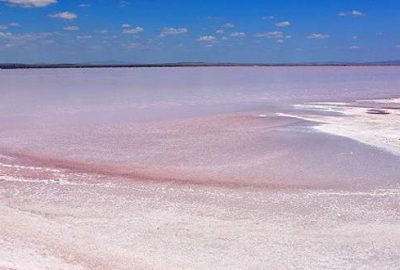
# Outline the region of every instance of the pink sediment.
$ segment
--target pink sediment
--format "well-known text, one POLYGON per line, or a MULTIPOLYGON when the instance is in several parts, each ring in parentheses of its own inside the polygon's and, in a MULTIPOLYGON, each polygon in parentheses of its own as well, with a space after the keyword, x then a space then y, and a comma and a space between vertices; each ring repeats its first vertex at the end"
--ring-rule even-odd
MULTIPOLYGON (((4 154, 15 158, 24 164, 40 167, 67 170, 69 174, 78 173, 95 175, 128 181, 163 183, 237 188, 241 187, 248 188, 338 188, 351 187, 362 183, 366 187, 374 181, 366 179, 365 175, 343 176, 331 172, 329 167, 318 165, 320 152, 317 142, 299 134, 289 138, 283 130, 290 129, 300 124, 301 120, 272 116, 267 113, 253 112, 240 114, 145 123, 117 124, 112 126, 94 125, 89 127, 80 126, 26 129, 23 133, 3 131, 3 140, 0 150, 4 154), (304 153, 309 156, 308 161, 304 157, 304 153), (22 143, 31 140, 30 144, 22 143)), ((43 171, 27 171, 22 173, 27 177, 43 177, 43 171)), ((326 165, 334 164, 336 157, 332 156, 333 160, 326 165)))
MULTIPOLYGON (((116 178, 124 180, 139 182, 168 183, 175 185, 188 185, 233 188, 251 188, 255 189, 262 188, 274 189, 281 188, 300 188, 304 189, 315 188, 322 188, 322 186, 316 186, 301 184, 285 184, 274 181, 266 176, 262 183, 253 182, 247 183, 238 181, 231 181, 229 177, 219 176, 210 177, 198 175, 201 173, 193 173, 189 169, 185 170, 178 168, 141 167, 133 168, 132 166, 126 167, 109 166, 105 164, 94 164, 51 158, 42 157, 37 157, 33 155, 17 153, 5 152, 8 156, 16 158, 22 163, 32 166, 39 166, 47 168, 65 170, 69 174, 77 173, 105 177, 116 178)), ((18 170, 17 176, 36 179, 49 179, 52 175, 45 171, 41 170, 32 172, 31 170, 25 171, 18 170)), ((15 174, 15 170, 8 170, 8 174, 15 174)), ((1 168, 2 173, 7 173, 7 170, 1 168)), ((333 187, 326 185, 324 188, 333 187)))
MULTIPOLYGON (((61 158, 42 148, 40 153, 34 150, 11 150, 4 147, 0 153, 13 158, 27 166, 67 170, 70 173, 80 173, 119 178, 131 181, 147 181, 164 183, 223 187, 280 188, 307 188, 312 186, 300 183, 287 184, 274 180, 273 176, 267 173, 261 178, 245 182, 240 178, 230 172, 230 168, 214 169, 213 159, 219 163, 218 156, 223 149, 216 149, 225 143, 228 145, 242 140, 247 141, 251 140, 254 132, 258 129, 268 132, 298 122, 297 120, 284 119, 276 117, 260 118, 256 113, 233 116, 220 116, 213 118, 193 119, 163 123, 140 125, 143 129, 140 135, 151 134, 156 130, 167 136, 172 133, 173 140, 179 138, 178 142, 174 141, 170 145, 164 144, 158 147, 164 149, 172 146, 172 154, 176 156, 174 148, 189 150, 188 156, 195 160, 199 153, 188 145, 188 141, 194 141, 194 144, 202 144, 205 149, 212 149, 201 154, 206 158, 205 164, 199 165, 195 163, 183 166, 172 166, 173 161, 169 161, 168 151, 164 151, 162 159, 145 159, 141 165, 141 160, 133 160, 132 164, 109 162, 105 160, 90 160, 85 161, 79 160, 79 156, 74 160, 70 158, 61 158), (208 141, 197 141, 203 136, 207 137, 208 141), (161 163, 166 165, 157 165, 161 163)), ((30 170, 19 170, 18 174, 24 177, 32 178, 44 178, 48 172, 41 170, 34 171, 30 170)), ((143 145, 126 145, 128 149, 141 148, 140 152, 146 151, 146 145, 151 145, 154 140, 148 135, 148 141, 143 145)), ((240 172, 242 174, 249 170, 248 163, 244 163, 240 172)), ((103 134, 109 136, 113 136, 113 140, 118 141, 118 134, 103 134)), ((119 127, 120 130, 128 130, 132 127, 119 127)), ((101 139, 102 134, 96 132, 96 136, 101 139)), ((135 128, 136 132, 132 133, 133 139, 139 128, 135 128)), ((66 132, 62 132, 60 136, 65 136, 66 132)), ((73 133, 76 137, 76 129, 73 133)), ((86 143, 84 137, 82 143, 86 143)), ((61 149, 65 145, 59 145, 61 149)), ((88 136, 93 140, 93 136, 88 136)))

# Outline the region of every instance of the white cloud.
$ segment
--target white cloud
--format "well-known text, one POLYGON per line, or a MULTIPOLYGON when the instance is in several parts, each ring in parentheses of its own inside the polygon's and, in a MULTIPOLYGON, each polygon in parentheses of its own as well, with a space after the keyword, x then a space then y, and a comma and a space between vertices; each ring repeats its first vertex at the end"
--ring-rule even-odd
POLYGON ((308 34, 307 39, 316 39, 320 40, 322 39, 326 39, 330 38, 330 35, 321 33, 313 33, 309 35, 308 34))
POLYGON ((276 18, 273 16, 264 16, 260 19, 265 20, 272 20, 276 18))
POLYGON ((213 42, 217 41, 217 38, 213 36, 209 35, 204 35, 206 36, 200 36, 197 40, 201 42, 213 42))
POLYGON ((361 17, 366 15, 361 11, 357 10, 353 10, 351 11, 346 11, 340 12, 336 15, 343 17, 351 16, 352 17, 361 17))
POLYGON ((160 36, 163 37, 173 35, 178 35, 183 34, 188 32, 188 29, 186 28, 165 28, 161 31, 160 36))
POLYGON ((233 28, 236 26, 232 23, 227 23, 222 26, 224 28, 233 28))
POLYGON ((43 44, 54 44, 55 42, 55 40, 49 39, 50 40, 44 40, 40 42, 43 44))
POLYGON ((11 39, 13 35, 11 33, 7 32, 0 32, 0 39, 11 39))
POLYGON ((137 34, 142 32, 145 30, 141 27, 137 26, 138 27, 131 28, 127 28, 123 30, 123 33, 126 34, 137 34))
POLYGON ((65 11, 65 12, 56 13, 48 15, 52 18, 55 18, 67 20, 72 20, 77 18, 77 15, 74 13, 65 11))
POLYGON ((355 46, 350 46, 350 49, 354 50, 358 49, 362 48, 361 47, 354 45, 355 46))
POLYGON ((0 30, 7 30, 8 28, 8 26, 6 25, 0 25, 0 30))
POLYGON ((215 31, 217 32, 215 33, 220 34, 224 34, 225 31, 221 29, 215 31))
POLYGON ((65 29, 63 30, 68 31, 78 31, 80 28, 77 26, 68 26, 63 28, 65 29))
POLYGON ((242 38, 246 37, 246 33, 242 32, 235 32, 229 35, 232 37, 241 38, 242 38))
POLYGON ((131 43, 124 46, 126 47, 124 48, 132 50, 133 49, 139 49, 144 47, 139 43, 131 43))
POLYGON ((81 8, 87 8, 91 7, 91 5, 86 3, 83 3, 78 6, 81 8))
POLYGON ((80 35, 75 38, 78 40, 87 40, 92 39, 92 36, 90 35, 80 35))
POLYGON ((129 5, 129 2, 124 0, 121 0, 118 5, 118 7, 123 8, 124 8, 129 5))
POLYGON ((276 42, 280 44, 284 43, 284 40, 282 39, 278 39, 276 42))
POLYGON ((125 23, 120 26, 123 28, 129 28, 132 26, 129 24, 125 23))
POLYGON ((12 22, 8 24, 8 26, 13 27, 20 27, 20 24, 15 22, 12 22))
POLYGON ((0 32, 0 39, 2 39, 12 41, 32 41, 46 39, 53 36, 58 34, 59 33, 44 32, 34 33, 14 34, 13 34, 9 32, 0 32))
POLYGON ((292 24, 288 21, 281 21, 283 22, 279 22, 275 24, 277 27, 287 27, 291 25, 292 24))
POLYGON ((0 0, 10 5, 16 6, 24 8, 38 8, 45 7, 49 5, 57 3, 57 0, 0 0))
POLYGON ((260 38, 266 38, 281 39, 285 36, 284 35, 282 32, 278 31, 272 31, 274 32, 257 33, 255 36, 255 37, 260 38))

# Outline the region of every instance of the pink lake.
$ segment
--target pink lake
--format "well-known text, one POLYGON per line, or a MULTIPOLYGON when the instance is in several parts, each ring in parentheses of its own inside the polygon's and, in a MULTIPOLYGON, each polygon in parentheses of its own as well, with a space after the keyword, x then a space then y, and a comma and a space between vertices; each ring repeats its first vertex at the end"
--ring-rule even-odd
POLYGON ((199 67, 193 68, 72 69, 0 70, 0 260, 0 269, 139 269, 265 269, 266 264, 273 269, 304 269, 338 268, 395 269, 399 266, 400 241, 400 67, 199 67))

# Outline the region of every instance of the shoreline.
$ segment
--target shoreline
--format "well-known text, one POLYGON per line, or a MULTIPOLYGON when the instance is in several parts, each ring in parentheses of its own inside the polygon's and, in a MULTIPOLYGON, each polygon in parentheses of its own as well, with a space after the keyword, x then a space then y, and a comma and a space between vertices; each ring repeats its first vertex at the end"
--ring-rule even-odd
POLYGON ((386 151, 400 158, 400 136, 397 132, 400 128, 400 100, 397 96, 392 98, 367 100, 359 100, 352 102, 338 103, 322 102, 292 105, 298 112, 297 114, 291 113, 277 113, 278 116, 298 119, 315 123, 312 127, 313 130, 320 132, 348 138, 381 150, 386 151))
POLYGON ((292 63, 284 64, 244 63, 245 64, 237 63, 219 63, 179 64, 174 63, 170 64, 101 64, 0 64, 0 70, 15 69, 49 69, 90 68, 182 68, 189 67, 187 68, 200 67, 400 67, 400 63, 394 63, 292 63))

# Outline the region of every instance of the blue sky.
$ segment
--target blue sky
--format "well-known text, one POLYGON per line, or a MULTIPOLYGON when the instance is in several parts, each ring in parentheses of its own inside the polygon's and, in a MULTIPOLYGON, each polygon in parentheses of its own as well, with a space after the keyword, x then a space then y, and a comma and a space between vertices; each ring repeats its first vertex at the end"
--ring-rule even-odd
POLYGON ((153 63, 195 61, 222 62, 278 62, 353 61, 400 60, 400 1, 396 0, 262 0, 247 0, 243 1, 213 0, 192 1, 174 0, 100 0, 96 1, 52 0, 0 0, 0 62, 45 62, 49 63, 118 61, 136 63, 153 63))

